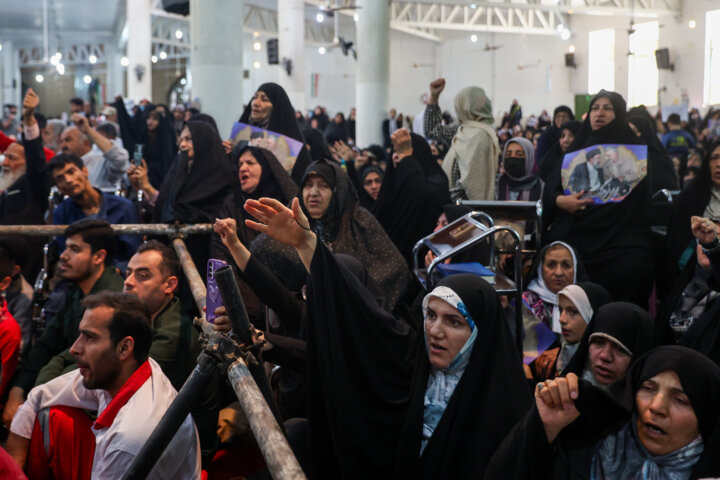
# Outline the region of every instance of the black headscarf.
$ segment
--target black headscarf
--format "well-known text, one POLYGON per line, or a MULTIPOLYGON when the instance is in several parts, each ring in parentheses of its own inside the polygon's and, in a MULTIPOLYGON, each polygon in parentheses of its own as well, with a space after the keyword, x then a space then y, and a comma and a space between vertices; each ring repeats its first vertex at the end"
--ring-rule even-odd
POLYGON ((632 124, 640 131, 642 140, 648 147, 648 166, 649 186, 652 194, 661 189, 677 190, 679 184, 677 174, 674 166, 670 157, 657 136, 654 119, 650 115, 648 111, 643 107, 634 107, 627 113, 627 121, 632 124))
POLYGON ((227 195, 231 193, 237 182, 234 168, 228 159, 216 130, 207 123, 190 121, 187 125, 192 135, 194 157, 191 161, 185 152, 181 152, 176 158, 170 168, 160 189, 155 208, 154 219, 161 222, 202 223, 212 222, 217 216, 220 206, 227 195))
POLYGON ((373 165, 367 165, 360 171, 359 180, 360 185, 358 190, 360 206, 370 211, 372 211, 377 201, 371 197, 364 188, 364 182, 367 175, 373 172, 379 174, 382 181, 384 173, 380 167, 373 165))
POLYGON ((690 479, 716 477, 720 475, 720 457, 718 447, 720 443, 720 368, 700 353, 681 346, 660 346, 650 351, 635 361, 628 371, 624 382, 616 382, 611 388, 616 397, 628 408, 635 406, 635 397, 643 382, 664 371, 671 371, 676 373, 694 411, 704 443, 704 451, 692 471, 690 479))
MULTIPOLYGON (((303 146, 298 154, 295 164, 292 170, 291 177, 298 183, 299 183, 303 173, 312 160, 305 146, 305 141, 298 125, 294 109, 284 89, 280 85, 270 82, 261 85, 257 91, 261 91, 265 93, 272 104, 272 108, 269 120, 264 128, 276 132, 294 139, 301 142, 303 146)), ((251 102, 248 103, 239 120, 241 122, 248 124, 252 124, 250 119, 251 107, 251 102)))
MULTIPOLYGON (((586 263, 601 261, 609 253, 602 249, 612 242, 614 249, 633 247, 651 249, 649 217, 650 191, 647 180, 643 179, 622 202, 588 206, 584 209, 571 214, 562 210, 557 210, 557 217, 550 231, 551 235, 545 240, 567 239, 575 246, 586 263)), ((590 114, 586 117, 580 130, 566 153, 601 144, 643 144, 642 140, 631 130, 626 121, 626 102, 618 93, 601 90, 590 103, 590 109, 599 98, 607 98, 613 106, 615 117, 612 121, 596 130, 592 130, 590 123, 590 114)), ((548 178, 548 186, 557 184, 558 178, 548 178)))
POLYGON ((569 121, 574 121, 575 119, 574 115, 569 106, 562 105, 555 108, 551 123, 545 130, 538 140, 536 152, 536 160, 542 164, 543 157, 550 151, 556 147, 561 135, 562 128, 555 127, 555 118, 559 113, 564 112, 569 115, 569 121))
POLYGON ((197 113, 191 116, 190 121, 197 122, 202 122, 206 123, 212 127, 221 139, 223 138, 219 131, 216 120, 210 115, 203 113, 197 113))
MULTIPOLYGON (((314 162, 308 168, 303 178, 313 174, 322 176, 334 191, 327 211, 320 220, 310 220, 311 226, 321 240, 325 242, 334 253, 346 253, 354 256, 363 263, 372 277, 385 293, 389 307, 393 309, 404 292, 410 279, 410 274, 400 255, 381 226, 372 214, 359 206, 357 193, 345 171, 334 162, 314 162)), ((252 244, 250 249, 254 255, 271 269, 291 290, 298 291, 306 281, 304 269, 295 250, 260 234, 252 244)), ((302 199, 302 188, 298 193, 301 207, 305 209, 302 199)))
POLYGON ((311 128, 307 128, 303 132, 304 137, 309 148, 309 153, 313 161, 332 160, 333 157, 326 140, 324 136, 320 130, 311 128))
POLYGON ((447 178, 441 170, 445 179, 442 186, 427 177, 423 165, 428 171, 432 171, 429 162, 433 162, 429 147, 423 138, 411 133, 413 140, 413 154, 403 159, 395 167, 394 162, 388 162, 387 167, 374 212, 376 217, 408 263, 412 264, 412 250, 417 241, 431 233, 442 210, 442 205, 450 203, 447 178))
POLYGON ((448 404, 425 449, 420 457, 423 423, 424 400, 431 368, 428 358, 425 337, 419 334, 417 359, 410 398, 395 465, 394 478, 418 479, 455 478, 482 478, 490 458, 503 438, 531 406, 529 392, 521 371, 517 350, 503 314, 503 309, 493 287, 477 276, 468 274, 456 274, 443 279, 436 285, 450 288, 459 296, 479 329, 468 364, 450 399, 448 404))
POLYGON ((589 281, 585 281, 581 282, 577 282, 576 285, 584 290, 587 296, 594 313, 599 310, 599 308, 604 305, 612 302, 612 298, 606 289, 600 285, 589 281))
POLYGON ((590 337, 593 333, 601 333, 616 339, 632 353, 632 362, 654 346, 654 325, 647 312, 636 305, 626 302, 613 302, 604 305, 595 312, 583 335, 575 354, 571 359, 563 372, 563 376, 571 372, 581 377, 583 372, 588 365, 590 337))
POLYGON ((324 135, 330 145, 337 141, 342 141, 346 143, 348 142, 349 133, 347 126, 347 122, 343 119, 341 123, 336 123, 333 119, 325 129, 324 135))
POLYGON ((168 117, 161 115, 158 111, 158 125, 152 133, 146 128, 143 134, 142 141, 145 147, 143 154, 148 167, 148 175, 151 185, 157 187, 161 185, 177 153, 177 148, 176 137, 173 125, 168 117))
POLYGON ((583 123, 576 120, 571 120, 566 122, 560 127, 558 139, 546 152, 539 160, 538 169, 538 175, 543 181, 547 182, 550 176, 559 177, 565 152, 562 151, 559 142, 563 130, 567 129, 572 132, 573 136, 577 136, 583 123))

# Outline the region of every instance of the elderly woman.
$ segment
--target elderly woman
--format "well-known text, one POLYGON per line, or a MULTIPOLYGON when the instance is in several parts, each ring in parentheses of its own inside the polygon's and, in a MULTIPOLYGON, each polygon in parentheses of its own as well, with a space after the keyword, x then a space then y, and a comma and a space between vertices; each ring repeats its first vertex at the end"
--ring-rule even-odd
POLYGON ((305 169, 312 161, 305 145, 305 141, 298 125, 294 109, 285 91, 280 85, 273 83, 266 83, 261 85, 255 93, 242 114, 239 121, 284 135, 301 142, 303 146, 298 154, 291 173, 293 180, 299 182, 305 169))
POLYGON ((531 141, 521 137, 513 137, 504 145, 502 157, 502 175, 498 178, 497 189, 497 200, 503 200, 536 201, 541 199, 545 183, 535 174, 535 149, 531 141))
POLYGON ((548 327, 559 334, 560 330, 557 293, 568 285, 576 283, 578 279, 585 280, 585 275, 579 264, 575 250, 567 243, 556 241, 542 248, 538 253, 527 277, 524 283, 528 288, 523 294, 523 301, 531 309, 533 314, 548 327))
POLYGON ((720 438, 720 368, 699 353, 681 346, 663 346, 652 350, 635 362, 624 379, 612 386, 612 398, 573 375, 538 384, 535 393, 535 406, 507 437, 494 456, 485 478, 558 479, 592 478, 597 479, 696 479, 720 476, 718 449, 720 438))
MULTIPOLYGON (((391 309, 395 307, 410 281, 410 273, 401 256, 381 226, 372 214, 358 205, 357 192, 343 169, 333 162, 314 162, 308 167, 301 180, 301 189, 298 195, 301 207, 308 217, 312 231, 335 253, 346 253, 360 260, 374 280, 384 291, 391 309)), ((249 250, 292 290, 299 291, 306 281, 300 260, 293 250, 266 236, 260 235, 253 242, 249 250)))
POLYGON ((379 308, 373 296, 338 263, 314 233, 297 200, 291 211, 275 201, 263 199, 246 203, 246 209, 261 221, 248 224, 295 248, 310 276, 308 296, 308 367, 314 372, 309 389, 312 399, 310 452, 314 478, 482 478, 488 459, 510 426, 528 407, 527 389, 498 297, 491 286, 476 276, 460 274, 445 278, 423 300, 423 333, 416 335, 379 308))
POLYGON ((611 298, 604 288, 591 282, 583 282, 569 285, 558 292, 558 309, 560 313, 559 322, 561 329, 561 343, 559 347, 546 350, 529 365, 532 377, 536 381, 540 381, 554 377, 562 372, 578 349, 585 331, 595 312, 603 305, 610 302, 611 298))

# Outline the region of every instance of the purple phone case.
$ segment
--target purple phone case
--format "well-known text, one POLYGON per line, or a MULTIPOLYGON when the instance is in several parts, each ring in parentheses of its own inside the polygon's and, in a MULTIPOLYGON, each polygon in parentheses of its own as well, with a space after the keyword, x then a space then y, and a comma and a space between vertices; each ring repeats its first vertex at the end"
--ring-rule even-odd
POLYGON ((216 317, 214 313, 216 308, 223 305, 222 299, 214 275, 215 271, 228 264, 224 261, 216 259, 209 259, 207 265, 207 273, 206 282, 207 286, 206 305, 206 318, 208 322, 213 323, 216 317))

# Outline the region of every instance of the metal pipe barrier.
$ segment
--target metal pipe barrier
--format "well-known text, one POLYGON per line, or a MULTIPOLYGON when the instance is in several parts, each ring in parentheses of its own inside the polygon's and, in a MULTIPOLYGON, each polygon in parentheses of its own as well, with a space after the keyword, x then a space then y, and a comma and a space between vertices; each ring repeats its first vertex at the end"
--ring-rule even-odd
MULTIPOLYGON (((146 478, 189 413, 190 406, 195 398, 203 392, 215 368, 219 368, 228 378, 252 429, 272 478, 283 480, 304 480, 306 477, 286 439, 282 428, 276 419, 276 409, 272 409, 247 365, 260 364, 256 358, 263 344, 252 337, 249 323, 232 271, 227 279, 235 285, 221 289, 223 303, 227 306, 232 325, 243 342, 242 346, 228 335, 214 331, 211 324, 202 317, 195 319, 195 324, 202 329, 201 339, 204 345, 203 351, 198 358, 198 363, 146 443, 122 478, 124 480, 140 480, 146 478)), ((201 312, 205 305, 206 287, 182 239, 175 237, 172 242, 190 286, 196 304, 201 312)), ((260 368, 265 384, 267 379, 260 368)))
MULTIPOLYGON (((180 236, 209 233, 212 232, 212 224, 114 224, 110 226, 117 235, 130 235, 134 234, 143 235, 157 235, 180 236)), ((0 235, 17 235, 46 237, 63 235, 67 225, 8 225, 6 226, 0 226, 0 235)))

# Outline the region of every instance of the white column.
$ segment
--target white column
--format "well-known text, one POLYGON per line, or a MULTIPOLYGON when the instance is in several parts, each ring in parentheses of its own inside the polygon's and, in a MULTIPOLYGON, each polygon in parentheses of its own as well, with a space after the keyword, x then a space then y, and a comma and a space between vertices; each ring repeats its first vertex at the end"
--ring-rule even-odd
POLYGON ((233 122, 237 120, 242 112, 243 100, 242 94, 243 72, 243 35, 242 21, 244 13, 242 0, 190 0, 191 51, 190 66, 192 78, 192 98, 199 98, 202 111, 214 117, 218 125, 222 138, 228 138, 233 122))
POLYGON ((128 32, 127 55, 129 62, 127 69, 127 76, 128 98, 137 102, 144 98, 151 99, 152 95, 152 80, 151 47, 152 38, 150 4, 151 0, 127 0, 126 14, 128 25, 128 32))
POLYGON ((3 41, 0 56, 2 60, 0 67, 2 69, 0 78, 1 84, 1 104, 16 104, 21 112, 21 77, 20 73, 18 53, 12 41, 3 41))
POLYGON ((114 45, 106 45, 105 53, 106 61, 106 75, 105 102, 112 103, 117 95, 121 95, 125 96, 123 74, 123 69, 120 63, 122 55, 118 52, 118 48, 114 45))
POLYGON ((358 10, 357 35, 356 100, 357 115, 356 120, 356 144, 364 147, 371 144, 382 144, 382 135, 381 128, 382 122, 387 116, 389 80, 390 0, 359 0, 358 5, 362 7, 358 10))
POLYGON ((280 63, 279 84, 283 86, 296 110, 305 111, 305 58, 304 43, 305 11, 303 0, 278 0, 278 43, 280 63), (292 60, 292 73, 288 75, 282 64, 283 57, 292 60))

